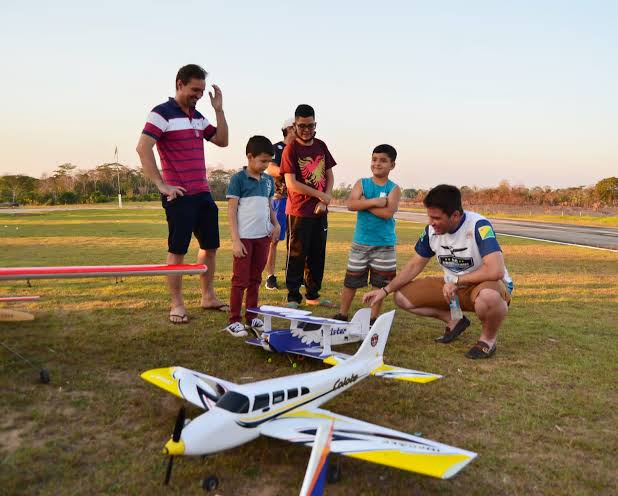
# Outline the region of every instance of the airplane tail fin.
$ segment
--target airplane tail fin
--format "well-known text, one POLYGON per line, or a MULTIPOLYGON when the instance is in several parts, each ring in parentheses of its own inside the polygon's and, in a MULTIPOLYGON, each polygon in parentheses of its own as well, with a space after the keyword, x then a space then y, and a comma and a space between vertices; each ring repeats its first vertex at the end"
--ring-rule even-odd
POLYGON ((361 337, 366 336, 370 328, 371 308, 366 307, 360 309, 355 313, 350 322, 353 323, 358 324, 360 328, 360 333, 361 337))
POLYGON ((395 309, 379 316, 371 328, 357 352, 352 358, 355 359, 365 359, 379 357, 383 355, 386 344, 394 317, 395 309))

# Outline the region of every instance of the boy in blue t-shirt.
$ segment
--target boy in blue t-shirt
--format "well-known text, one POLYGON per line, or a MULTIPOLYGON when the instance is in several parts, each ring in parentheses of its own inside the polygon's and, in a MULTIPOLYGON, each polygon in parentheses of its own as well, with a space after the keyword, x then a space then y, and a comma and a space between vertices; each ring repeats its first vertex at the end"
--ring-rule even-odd
MULTIPOLYGON (((228 219, 231 233, 233 254, 232 286, 230 296, 230 312, 229 325, 224 329, 234 336, 239 337, 248 335, 246 328, 241 322, 241 312, 243 298, 246 290, 246 308, 258 307, 258 296, 262 273, 266 264, 271 238, 278 239, 280 227, 272 206, 272 198, 274 194, 274 182, 272 177, 264 173, 274 154, 274 147, 268 138, 261 136, 252 136, 245 147, 248 165, 232 177, 226 195, 228 202, 228 219)), ((246 311, 245 318, 248 325, 256 331, 263 327, 263 323, 254 313, 246 311)))
MULTIPOLYGON (((372 177, 360 179, 354 185, 346 203, 349 211, 357 211, 357 221, 342 292, 339 313, 334 316, 335 319, 348 321, 348 312, 357 289, 366 286, 368 277, 373 289, 385 287, 396 276, 396 253, 395 248, 396 240, 394 215, 398 209, 401 193, 400 188, 388 178, 390 173, 394 168, 397 152, 391 145, 381 144, 373 150, 371 164, 372 177)), ((371 323, 377 318, 382 304, 375 304, 371 310, 371 323)))

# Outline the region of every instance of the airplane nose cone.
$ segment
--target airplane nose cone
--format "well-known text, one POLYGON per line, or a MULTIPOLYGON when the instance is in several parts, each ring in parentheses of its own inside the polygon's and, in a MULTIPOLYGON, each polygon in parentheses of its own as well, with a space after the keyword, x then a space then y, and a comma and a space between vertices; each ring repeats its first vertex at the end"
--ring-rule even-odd
POLYGON ((165 444, 163 451, 164 454, 174 456, 179 455, 183 455, 185 452, 185 445, 182 439, 176 442, 171 439, 165 444))

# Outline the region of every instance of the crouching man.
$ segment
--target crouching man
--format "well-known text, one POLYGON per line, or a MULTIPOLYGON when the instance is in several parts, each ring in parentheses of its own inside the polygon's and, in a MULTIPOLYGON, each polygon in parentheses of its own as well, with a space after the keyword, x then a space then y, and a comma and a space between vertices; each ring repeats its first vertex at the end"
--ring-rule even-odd
POLYGON ((391 293, 395 293, 395 304, 413 314, 438 319, 446 323, 445 332, 436 341, 447 344, 457 338, 471 323, 464 314, 460 316, 450 310, 459 305, 464 312, 475 312, 482 324, 480 340, 465 354, 470 359, 488 358, 495 353, 497 332, 507 314, 513 284, 505 266, 502 252, 490 222, 484 217, 476 213, 463 210, 460 191, 455 186, 439 185, 429 191, 424 201, 429 221, 415 246, 416 253, 399 274, 387 286, 365 294, 363 300, 365 304, 374 305, 391 293), (444 277, 426 277, 415 280, 435 254, 444 272, 444 277))

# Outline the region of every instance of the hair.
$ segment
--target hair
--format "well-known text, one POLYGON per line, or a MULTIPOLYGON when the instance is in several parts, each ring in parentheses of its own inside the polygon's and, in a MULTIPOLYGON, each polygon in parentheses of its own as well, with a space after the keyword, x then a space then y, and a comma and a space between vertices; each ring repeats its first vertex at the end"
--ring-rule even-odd
POLYGON ((282 129, 282 133, 284 138, 287 137, 288 131, 287 127, 286 129, 282 129))
POLYGON ((460 190, 456 186, 450 185, 442 184, 433 188, 428 192, 423 201, 426 208, 438 208, 445 212, 449 217, 456 211, 463 213, 460 190))
POLYGON ((248 156, 250 153, 253 157, 257 157, 262 154, 265 153, 271 156, 274 155, 274 147, 270 140, 263 136, 257 135, 251 137, 248 141, 246 147, 246 153, 248 156))
POLYGON ((179 79, 184 85, 188 84, 191 79, 206 80, 207 73, 201 66, 194 64, 189 64, 180 68, 177 74, 176 79, 176 86, 179 79))
POLYGON ((314 108, 309 105, 305 104, 301 104, 296 107, 295 114, 294 113, 295 118, 300 117, 306 118, 309 117, 315 117, 315 113, 314 108))
POLYGON ((375 147, 372 153, 383 153, 387 155, 390 159, 391 161, 395 162, 397 156, 397 152, 395 148, 393 146, 386 144, 382 144, 375 147))

